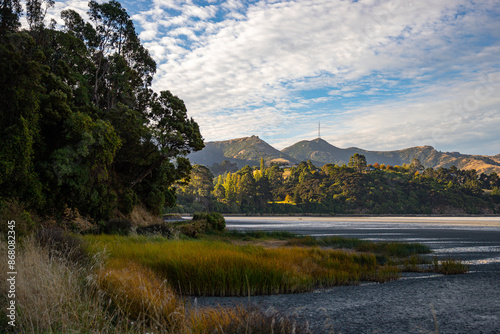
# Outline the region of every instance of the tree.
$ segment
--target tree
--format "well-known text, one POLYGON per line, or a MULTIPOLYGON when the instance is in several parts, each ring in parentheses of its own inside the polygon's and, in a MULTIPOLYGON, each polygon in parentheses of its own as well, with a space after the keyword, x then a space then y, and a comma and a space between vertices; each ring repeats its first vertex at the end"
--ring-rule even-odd
POLYGON ((27 0, 26 3, 27 19, 30 30, 41 30, 44 26, 44 20, 47 12, 49 8, 53 7, 55 2, 54 0, 27 0))
POLYGON ((3 35, 7 31, 13 31, 17 30, 20 26, 19 18, 21 14, 22 8, 19 0, 2 0, 0 4, 0 35, 3 35))
POLYGON ((350 157, 348 165, 348 167, 356 169, 359 172, 366 170, 367 164, 365 156, 357 153, 354 154, 354 155, 350 157))
POLYGON ((150 88, 156 65, 145 48, 141 45, 129 16, 117 0, 106 3, 90 2, 89 16, 92 23, 87 22, 75 12, 70 10, 61 12, 66 25, 64 32, 43 26, 46 8, 52 4, 52 0, 29 0, 27 4, 28 23, 32 31, 15 32, 20 10, 17 1, 3 1, 0 13, 1 22, 0 67, 0 98, 2 105, 0 116, 0 197, 15 199, 43 214, 51 214, 66 206, 97 220, 105 220, 116 214, 128 214, 135 204, 141 203, 158 215, 165 205, 175 204, 174 182, 189 175, 191 166, 185 155, 204 146, 197 124, 187 116, 187 110, 182 100, 167 91, 155 93, 150 88))
POLYGON ((425 168, 422 164, 419 159, 415 158, 414 158, 411 163, 410 166, 410 171, 414 173, 417 172, 422 172, 425 168))

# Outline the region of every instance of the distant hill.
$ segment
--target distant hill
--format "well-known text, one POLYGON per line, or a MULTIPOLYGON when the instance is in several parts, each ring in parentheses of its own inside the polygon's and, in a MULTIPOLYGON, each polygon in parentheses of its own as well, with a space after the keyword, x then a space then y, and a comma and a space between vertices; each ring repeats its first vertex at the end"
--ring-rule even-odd
POLYGON ((282 152, 298 160, 311 160, 316 166, 321 166, 327 163, 343 164, 347 164, 350 158, 353 154, 358 153, 365 155, 368 164, 373 164, 377 162, 380 164, 401 165, 405 163, 409 164, 415 158, 419 159, 424 166, 436 168, 443 167, 448 168, 454 165, 460 169, 475 169, 480 173, 489 173, 494 171, 500 174, 500 154, 492 157, 476 155, 467 155, 456 152, 440 152, 436 150, 431 146, 419 146, 400 150, 390 151, 370 151, 354 147, 343 149, 334 146, 322 139, 318 138, 310 141, 302 141, 295 144, 282 150, 282 152))
POLYGON ((219 164, 225 160, 238 164, 239 169, 245 165, 258 166, 262 157, 267 164, 274 162, 280 162, 286 164, 295 164, 299 161, 276 149, 256 136, 247 137, 223 141, 209 142, 205 142, 205 148, 201 151, 193 153, 187 156, 193 163, 200 164, 207 166, 211 166, 215 163, 219 164))
POLYGON ((436 150, 431 146, 420 146, 394 151, 370 151, 355 147, 345 148, 339 148, 320 138, 308 141, 301 141, 280 151, 256 136, 252 136, 230 140, 205 143, 206 147, 201 151, 190 154, 188 158, 194 163, 210 166, 216 163, 220 163, 225 160, 237 163, 239 168, 246 165, 258 166, 262 156, 266 163, 277 162, 286 163, 292 165, 301 161, 311 160, 316 166, 320 167, 328 163, 347 164, 350 157, 356 153, 364 154, 368 164, 376 163, 390 165, 401 165, 405 163, 409 164, 415 158, 419 159, 424 166, 436 168, 443 167, 449 168, 454 165, 461 169, 474 169, 480 173, 489 173, 494 171, 500 174, 500 154, 493 156, 467 155, 456 152, 441 152, 436 150))

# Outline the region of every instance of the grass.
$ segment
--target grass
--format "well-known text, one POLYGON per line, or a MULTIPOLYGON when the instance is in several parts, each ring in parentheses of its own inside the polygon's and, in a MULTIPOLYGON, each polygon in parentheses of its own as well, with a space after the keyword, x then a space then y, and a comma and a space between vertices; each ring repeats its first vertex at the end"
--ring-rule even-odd
POLYGON ((465 264, 463 264, 460 260, 450 259, 446 259, 442 261, 438 261, 436 257, 433 262, 434 266, 434 271, 446 275, 461 274, 469 272, 469 266, 465 264))
POLYGON ((418 254, 427 254, 431 252, 429 247, 421 244, 415 243, 385 242, 374 242, 352 238, 346 238, 337 236, 317 238, 307 236, 305 237, 296 237, 290 240, 286 245, 295 246, 311 246, 328 247, 354 249, 361 252, 370 252, 386 256, 401 257, 406 257, 418 254))
MULTIPOLYGON (((29 238, 17 249, 17 263, 16 298, 17 313, 15 333, 186 333, 309 333, 308 329, 277 313, 268 314, 252 307, 239 306, 230 308, 216 307, 191 307, 179 293, 234 295, 306 291, 315 287, 343 284, 354 284, 360 280, 383 282, 397 278, 400 274, 396 266, 380 266, 373 253, 354 254, 343 251, 301 247, 270 249, 252 246, 235 246, 222 241, 198 240, 184 240, 172 241, 160 236, 87 236, 82 239, 91 243, 89 255, 85 259, 71 254, 81 254, 82 243, 74 242, 68 247, 62 247, 61 243, 71 237, 56 233, 46 233, 37 239, 29 238)), ((447 260, 439 262, 435 259, 433 269, 446 275, 466 272, 469 268, 459 261, 447 260)), ((255 233, 252 238, 260 239, 286 237, 282 234, 255 233)), ((0 302, 6 302, 7 284, 0 285, 0 302)), ((414 254, 408 261, 409 265, 417 265, 421 259, 414 254)), ((4 256, 0 261, 0 271, 7 272, 7 264, 4 256)), ((0 323, 0 332, 8 333, 9 328, 3 319, 0 323)), ((0 252, 6 254, 6 242, 0 240, 0 252)), ((355 239, 339 242, 344 245, 355 244, 355 239)), ((237 234, 234 238, 245 237, 237 234)))
MULTIPOLYGON (((56 255, 47 247, 42 246, 33 239, 29 239, 18 249, 17 258, 16 304, 17 308, 16 327, 12 328, 3 321, 4 315, 0 324, 0 333, 35 333, 178 333, 182 334, 215 333, 298 333, 309 333, 307 328, 297 325, 289 319, 279 314, 265 314, 257 309, 248 307, 222 308, 200 308, 192 309, 157 275, 150 269, 137 263, 121 259, 108 259, 105 267, 102 253, 97 253, 93 260, 85 265, 80 262, 72 262, 67 254, 56 255)), ((5 303, 7 294, 7 285, 3 283, 0 287, 0 301, 5 303)), ((0 259, 0 271, 7 272, 7 262, 0 259)), ((6 250, 6 243, 0 240, 0 251, 6 250)))
POLYGON ((143 237, 97 236, 87 236, 85 240, 94 245, 93 251, 98 252, 105 248, 112 259, 127 259, 151 269, 181 294, 220 296, 237 296, 267 294, 289 293, 309 291, 315 288, 339 285, 357 284, 360 280, 382 282, 397 279, 400 274, 397 268, 392 266, 380 266, 374 254, 351 254, 341 251, 298 247, 270 249, 253 246, 239 246, 217 241, 167 240, 163 242, 149 242, 143 237))

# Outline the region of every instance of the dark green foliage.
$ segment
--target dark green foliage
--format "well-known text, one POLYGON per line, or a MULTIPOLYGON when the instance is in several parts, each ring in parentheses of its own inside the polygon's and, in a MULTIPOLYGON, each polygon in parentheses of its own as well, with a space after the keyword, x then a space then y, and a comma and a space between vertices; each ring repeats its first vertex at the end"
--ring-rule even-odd
POLYGON ((0 200, 0 235, 7 240, 8 222, 11 221, 15 221, 14 229, 15 233, 15 237, 18 241, 22 239, 30 234, 35 230, 37 221, 21 204, 14 200, 0 200))
POLYGON ((167 223, 161 223, 159 224, 153 224, 151 225, 138 227, 136 230, 137 234, 142 235, 159 235, 170 238, 174 236, 175 232, 171 224, 167 223))
MULTIPOLYGON (((388 168, 375 164, 376 168, 368 170, 328 164, 319 169, 314 166, 311 161, 303 162, 292 168, 281 168, 277 166, 253 168, 247 166, 235 173, 226 173, 215 178, 213 189, 210 195, 200 197, 191 203, 205 203, 204 207, 227 213, 239 213, 302 214, 307 213, 338 214, 441 214, 460 212, 466 214, 495 213, 498 208, 494 205, 500 201, 500 197, 497 193, 500 182, 496 174, 478 176, 474 170, 460 170, 455 167, 423 170, 416 158, 412 165, 398 166, 388 168), (491 194, 484 193, 482 189, 491 189, 491 194)), ((179 211, 184 212, 193 212, 194 204, 188 205, 189 199, 182 192, 179 197, 179 211)), ((193 193, 200 193, 200 187, 193 183, 181 186, 193 193)))
POLYGON ((13 31, 17 29, 20 25, 19 18, 21 14, 22 8, 19 0, 2 0, 0 4, 0 35, 5 33, 8 31, 13 31))
POLYGON ((217 231, 221 231, 225 229, 226 226, 224 217, 219 213, 215 212, 207 213, 202 213, 195 213, 193 217, 193 221, 196 222, 204 222, 206 221, 208 229, 212 229, 217 231))
POLYGON ((0 41, 0 98, 2 102, 0 119, 0 197, 21 202, 29 209, 44 215, 53 215, 67 207, 77 209, 84 216, 106 221, 120 214, 129 214, 137 204, 142 204, 158 216, 168 206, 175 205, 175 191, 172 187, 173 183, 189 174, 191 167, 185 156, 190 152, 201 149, 204 145, 197 124, 188 117, 184 102, 167 90, 156 94, 150 87, 157 66, 146 49, 141 45, 132 22, 118 1, 104 3, 90 2, 89 23, 73 10, 64 10, 61 15, 65 22, 65 32, 43 26, 44 10, 54 4, 52 0, 27 1, 29 31, 14 32, 20 11, 16 1, 2 2, 0 41))
POLYGON ((111 219, 105 223, 102 229, 103 233, 108 234, 128 235, 131 231, 132 225, 131 221, 127 219, 111 219))

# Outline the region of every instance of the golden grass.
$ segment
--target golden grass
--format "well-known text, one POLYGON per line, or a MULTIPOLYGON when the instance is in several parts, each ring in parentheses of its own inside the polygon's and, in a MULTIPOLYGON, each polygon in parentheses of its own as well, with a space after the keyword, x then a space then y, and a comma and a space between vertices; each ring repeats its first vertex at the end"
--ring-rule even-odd
POLYGON ((125 314, 132 319, 140 319, 149 326, 177 331, 183 328, 185 321, 185 310, 184 303, 178 297, 170 286, 161 282, 155 274, 149 269, 130 261, 114 259, 109 262, 107 267, 99 270, 97 276, 97 282, 101 290, 105 292, 112 302, 113 307, 118 308, 119 313, 125 314))
MULTIPOLYGON (((101 311, 106 303, 101 299, 93 296, 90 286, 86 280, 88 272, 82 267, 75 266, 64 258, 50 257, 48 249, 38 246, 33 239, 29 239, 17 250, 16 267, 18 273, 16 281, 16 304, 17 308, 16 327, 16 332, 25 333, 59 333, 82 332, 94 332, 121 333, 110 321, 111 315, 101 311)), ((1 241, 0 248, 5 249, 5 242, 1 241)), ((8 272, 2 263, 1 272, 8 272)), ((1 296, 6 296, 3 289, 1 296)), ((6 285, 2 284, 2 290, 6 285)))
POLYGON ((127 259, 151 269, 181 294, 200 295, 235 296, 266 294, 289 293, 309 291, 314 288, 338 285, 355 284, 362 280, 382 282, 397 279, 400 274, 397 268, 390 266, 381 267, 373 254, 353 254, 340 251, 298 247, 269 249, 252 246, 239 246, 217 241, 190 241, 151 239, 140 237, 98 236, 87 236, 86 240, 93 244, 93 251, 98 252, 105 248, 112 259, 127 259))
POLYGON ((163 222, 163 221, 160 217, 153 215, 147 210, 143 207, 139 205, 135 206, 132 212, 128 215, 128 219, 131 221, 133 226, 146 226, 154 224, 159 224, 163 222))
MULTIPOLYGON (((119 259, 109 259, 105 268, 101 259, 95 259, 92 265, 85 265, 68 262, 68 257, 51 256, 48 248, 39 246, 33 239, 28 239, 18 251, 16 261, 18 274, 16 284, 17 317, 14 332, 21 333, 176 333, 184 334, 211 333, 301 333, 306 332, 284 317, 268 316, 257 310, 243 307, 225 308, 203 308, 189 309, 174 291, 149 269, 136 263, 119 259)), ((7 294, 7 285, 3 283, 0 287, 0 301, 5 303, 7 294)), ((0 271, 7 273, 7 263, 3 258, 0 262, 0 271)), ((1 321, 0 332, 5 333, 13 330, 1 321)), ((0 250, 5 254, 6 243, 0 240, 0 250)))

